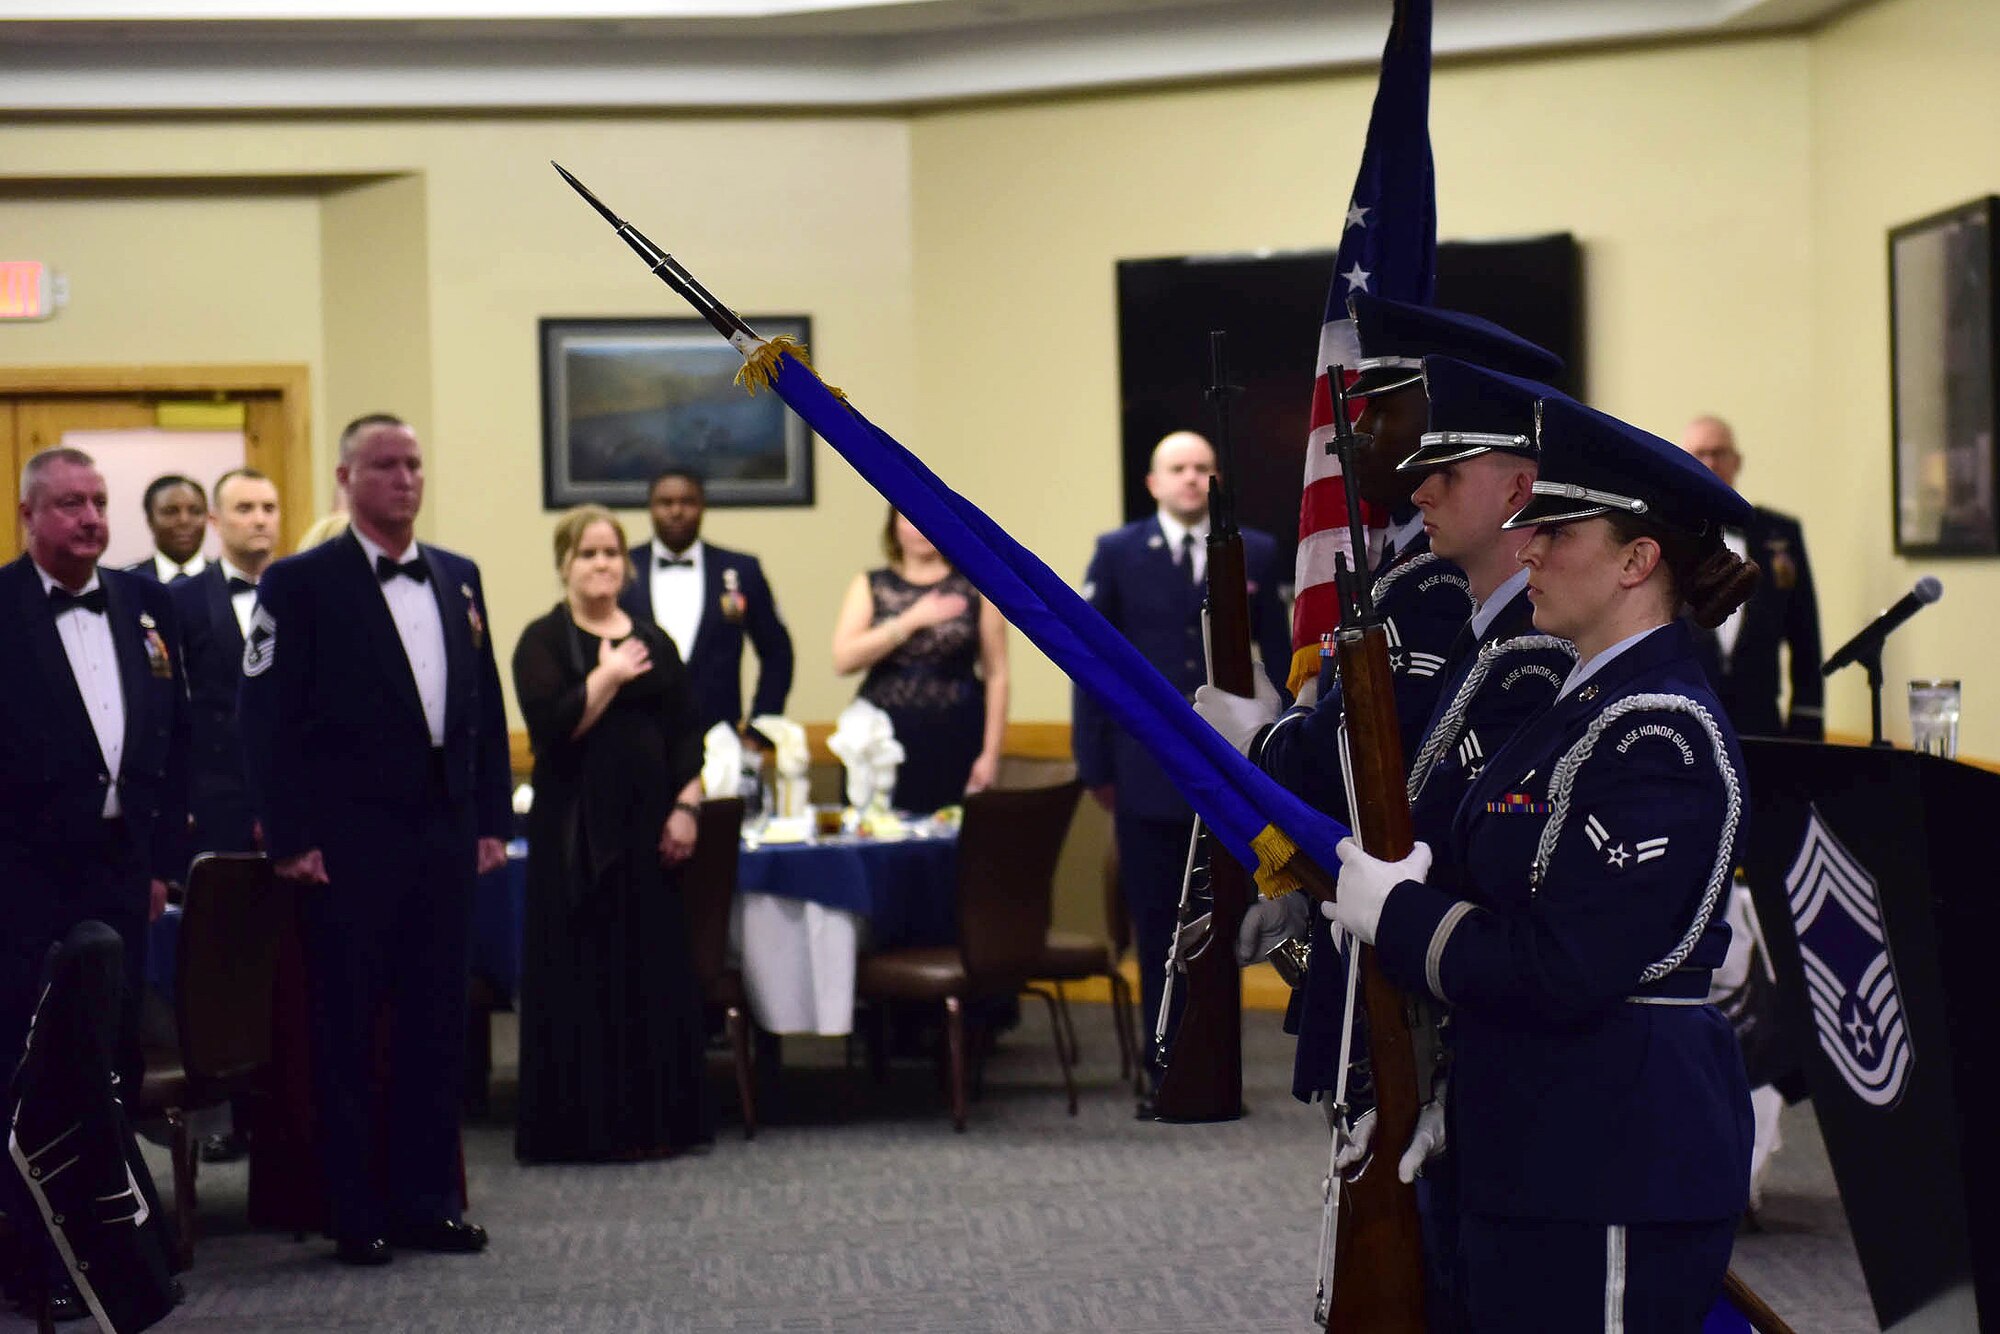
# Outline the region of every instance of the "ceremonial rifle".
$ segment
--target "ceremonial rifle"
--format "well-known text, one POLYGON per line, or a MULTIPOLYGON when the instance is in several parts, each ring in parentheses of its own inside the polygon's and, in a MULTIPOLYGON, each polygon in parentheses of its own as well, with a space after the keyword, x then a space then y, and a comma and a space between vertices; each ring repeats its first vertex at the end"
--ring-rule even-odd
MULTIPOLYGON (((1178 974, 1184 975, 1187 999, 1170 1051, 1159 1048, 1166 1067, 1154 1102, 1158 1118, 1171 1121, 1231 1120, 1242 1115, 1241 1038, 1241 978, 1234 951, 1238 928, 1255 892, 1252 876, 1196 825, 1155 1036, 1165 1038, 1178 974), (1204 850, 1211 902, 1204 933, 1193 916, 1192 881, 1201 869, 1204 850)), ((1228 402, 1235 389, 1226 382, 1226 332, 1210 332, 1211 383, 1207 391, 1215 412, 1218 473, 1210 478, 1204 619, 1209 684, 1245 699, 1256 695, 1244 542, 1235 514, 1234 464, 1228 402)))
MULTIPOLYGON (((1322 1298, 1326 1328, 1336 1334, 1423 1334, 1425 1327, 1422 1234, 1414 1186, 1399 1181, 1396 1164, 1414 1132, 1421 1106, 1418 1064, 1405 998, 1387 979, 1371 947, 1354 940, 1346 963, 1357 975, 1365 1012, 1375 1115, 1371 1155, 1328 1190, 1346 1195, 1331 1241, 1334 1259, 1332 1282, 1322 1298)), ((1366 550, 1343 368, 1335 366, 1327 374, 1335 395, 1331 449, 1339 453, 1347 494, 1353 567, 1343 555, 1335 558, 1343 614, 1334 635, 1343 709, 1343 759, 1355 838, 1371 856, 1394 862, 1410 854, 1414 840, 1385 623, 1376 612, 1362 560, 1366 550)))

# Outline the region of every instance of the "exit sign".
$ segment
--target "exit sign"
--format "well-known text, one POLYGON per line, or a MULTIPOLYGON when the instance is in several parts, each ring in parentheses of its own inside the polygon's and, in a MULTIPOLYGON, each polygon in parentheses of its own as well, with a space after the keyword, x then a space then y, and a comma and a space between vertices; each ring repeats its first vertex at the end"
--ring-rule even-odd
POLYGON ((50 318, 61 303, 60 281, 45 265, 37 261, 0 261, 0 320, 40 320, 50 318))

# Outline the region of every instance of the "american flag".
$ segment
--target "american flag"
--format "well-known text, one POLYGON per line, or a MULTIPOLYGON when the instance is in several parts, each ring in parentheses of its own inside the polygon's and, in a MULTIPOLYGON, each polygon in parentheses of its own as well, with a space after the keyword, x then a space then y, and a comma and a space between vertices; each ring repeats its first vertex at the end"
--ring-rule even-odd
MULTIPOLYGON (((1347 502, 1338 458, 1326 450, 1334 434, 1334 398, 1326 373, 1331 365, 1345 366, 1351 379, 1360 353, 1345 301, 1354 290, 1397 300, 1429 304, 1435 288, 1436 215, 1433 164, 1427 131, 1431 51, 1431 0, 1397 0, 1359 169, 1345 216, 1320 337, 1300 514, 1293 619, 1292 689, 1318 673, 1321 638, 1337 626, 1340 610, 1334 582, 1335 556, 1350 549, 1347 502)), ((1369 525, 1379 527, 1387 516, 1363 514, 1369 525)))

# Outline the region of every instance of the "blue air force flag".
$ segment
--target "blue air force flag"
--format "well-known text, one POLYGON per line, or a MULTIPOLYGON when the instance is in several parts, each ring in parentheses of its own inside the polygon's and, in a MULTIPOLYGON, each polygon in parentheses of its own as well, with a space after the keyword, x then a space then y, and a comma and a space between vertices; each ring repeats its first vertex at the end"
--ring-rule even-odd
POLYGON ((1805 833, 1785 880, 1801 955, 1804 975, 1820 1046, 1857 1097, 1876 1107, 1894 1106, 1906 1088, 1914 1057, 1901 1005, 1894 965, 1886 942, 1876 882, 1825 825, 1817 808, 1810 807, 1805 833))

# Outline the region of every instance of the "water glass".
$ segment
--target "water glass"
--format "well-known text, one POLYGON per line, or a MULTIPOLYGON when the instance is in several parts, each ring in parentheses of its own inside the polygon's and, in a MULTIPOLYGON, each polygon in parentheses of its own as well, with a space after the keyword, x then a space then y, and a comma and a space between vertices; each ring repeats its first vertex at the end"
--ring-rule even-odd
POLYGON ((1908 698, 1913 750, 1948 758, 1956 758, 1960 714, 1961 684, 1958 680, 1920 680, 1909 681, 1908 698))

